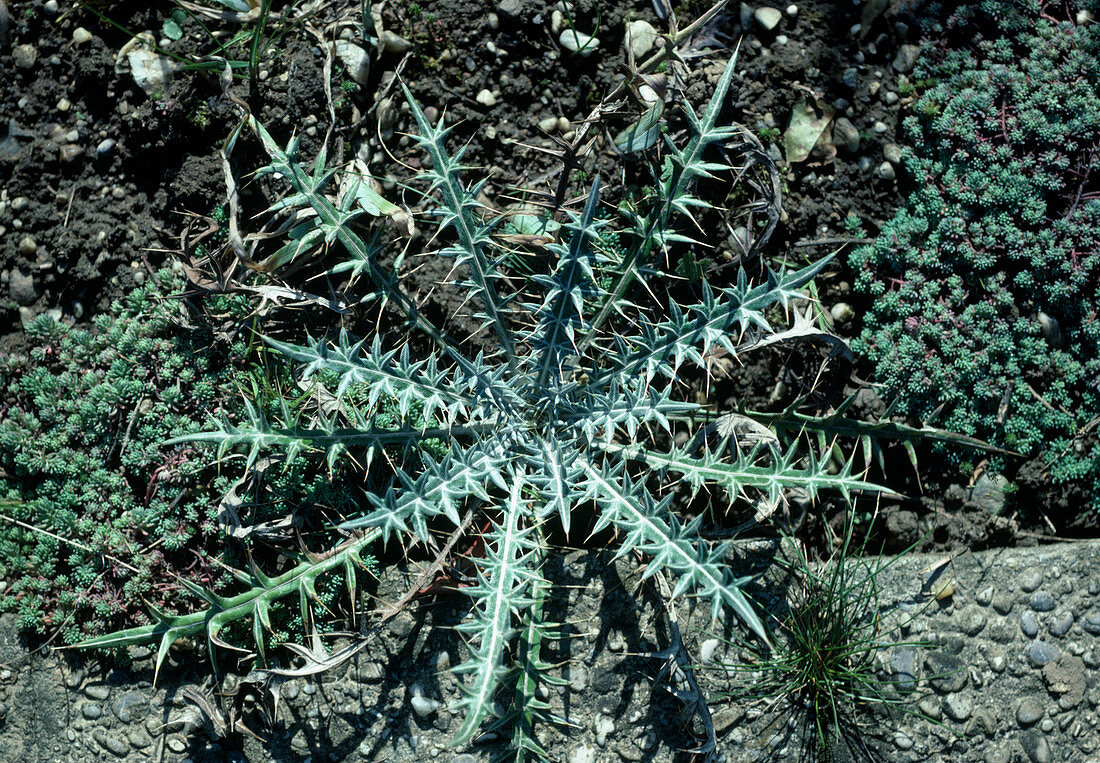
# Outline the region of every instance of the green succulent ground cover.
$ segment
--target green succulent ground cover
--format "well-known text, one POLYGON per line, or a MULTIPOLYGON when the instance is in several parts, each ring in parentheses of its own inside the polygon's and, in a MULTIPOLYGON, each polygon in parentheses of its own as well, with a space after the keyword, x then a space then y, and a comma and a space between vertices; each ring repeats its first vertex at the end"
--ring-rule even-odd
MULTIPOLYGON (((929 33, 917 74, 927 87, 905 121, 906 166, 917 188, 873 245, 855 251, 850 258, 859 288, 874 299, 861 337, 854 347, 877 363, 878 376, 909 414, 1041 460, 1053 483, 1076 483, 1100 511, 1100 270, 1100 196, 1096 163, 1100 153, 1100 23, 1080 23, 1063 9, 1041 13, 1039 2, 1019 1, 934 4, 925 17, 939 20, 929 33)), ((1085 2, 1080 10, 1100 11, 1096 2, 1085 2)))
MULTIPOLYGON (((63 642, 72 643, 122 627, 151 621, 151 610, 173 611, 188 604, 187 583, 224 591, 234 579, 218 562, 241 565, 252 542, 226 543, 227 518, 218 511, 246 470, 232 461, 215 468, 205 448, 165 443, 211 426, 214 414, 240 415, 247 404, 264 409, 283 405, 286 368, 256 352, 246 340, 218 340, 202 318, 168 295, 184 285, 163 271, 86 328, 75 329, 44 314, 25 328, 27 351, 0 356, 0 527, 0 576, 12 582, 0 598, 0 608, 17 614, 23 630, 46 637, 60 630, 63 642)), ((249 493, 233 503, 236 519, 253 527, 322 505, 333 511, 348 511, 349 499, 315 460, 304 459, 284 469, 271 469, 239 491, 249 493)), ((213 297, 205 307, 212 314, 243 322, 249 307, 240 297, 213 297)), ((301 631, 300 616, 295 609, 277 617, 268 640, 277 643, 301 631)))

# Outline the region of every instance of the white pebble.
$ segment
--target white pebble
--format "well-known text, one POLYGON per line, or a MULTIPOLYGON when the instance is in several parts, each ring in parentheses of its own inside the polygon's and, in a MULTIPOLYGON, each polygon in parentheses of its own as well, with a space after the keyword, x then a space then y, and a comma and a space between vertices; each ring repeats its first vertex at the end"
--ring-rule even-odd
POLYGON ((413 696, 410 701, 412 707, 415 713, 420 717, 426 717, 434 713, 439 707, 439 702, 433 699, 421 696, 413 696))
POLYGON ((700 662, 705 665, 713 661, 716 652, 720 644, 719 640, 715 638, 704 640, 700 647, 700 662))
POLYGON ((774 8, 765 6, 757 9, 754 13, 754 18, 757 23, 766 30, 771 31, 779 24, 782 18, 781 12, 774 8))
POLYGON ((559 36, 559 43, 565 48, 571 52, 584 56, 590 55, 599 46, 600 42, 599 38, 571 29, 564 29, 559 36))
POLYGON ((789 17, 793 18, 798 15, 799 10, 798 5, 792 4, 787 6, 786 13, 789 17))
POLYGON ((92 34, 86 29, 82 27, 78 27, 73 31, 72 38, 74 43, 78 45, 87 42, 92 39, 92 34))
POLYGON ((496 99, 492 92, 487 89, 483 89, 476 95, 476 101, 480 104, 491 108, 497 103, 496 99))

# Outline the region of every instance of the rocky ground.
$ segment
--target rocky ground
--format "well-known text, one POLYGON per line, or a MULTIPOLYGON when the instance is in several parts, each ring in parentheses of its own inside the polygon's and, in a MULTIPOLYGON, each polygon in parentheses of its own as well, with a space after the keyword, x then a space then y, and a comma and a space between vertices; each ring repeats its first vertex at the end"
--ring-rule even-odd
MULTIPOLYGON (((96 658, 57 652, 26 654, 6 617, 0 637, 0 757, 23 761, 436 760, 469 763, 488 760, 505 749, 506 740, 490 731, 463 750, 448 747, 459 720, 447 707, 459 697, 455 677, 445 670, 464 658, 462 642, 451 629, 461 611, 450 599, 404 613, 342 667, 317 677, 287 679, 278 686, 278 708, 257 674, 227 677, 216 689, 206 677, 204 662, 194 652, 174 651, 154 686, 150 650, 135 649, 131 667, 108 667, 96 658)), ((879 574, 879 614, 898 627, 890 639, 907 644, 880 651, 881 675, 906 701, 889 714, 851 714, 847 744, 832 746, 832 760, 1091 762, 1100 758, 1100 543, 1086 542, 1009 551, 995 550, 951 557, 916 555, 901 557, 879 574)), ((558 574, 576 587, 568 593, 575 616, 553 654, 562 661, 561 686, 550 690, 549 701, 571 725, 542 732, 553 759, 572 762, 691 760, 690 712, 672 695, 662 650, 669 646, 666 615, 632 559, 611 563, 608 553, 577 551, 558 574)), ((814 759, 804 713, 785 704, 711 701, 720 762, 814 759)), ((713 699, 742 679, 724 669, 730 650, 684 602, 679 607, 686 654, 703 692, 713 699)), ((409 572, 392 568, 376 591, 383 600, 401 594, 409 572)), ((745 550, 746 559, 775 550, 759 544, 745 550)))

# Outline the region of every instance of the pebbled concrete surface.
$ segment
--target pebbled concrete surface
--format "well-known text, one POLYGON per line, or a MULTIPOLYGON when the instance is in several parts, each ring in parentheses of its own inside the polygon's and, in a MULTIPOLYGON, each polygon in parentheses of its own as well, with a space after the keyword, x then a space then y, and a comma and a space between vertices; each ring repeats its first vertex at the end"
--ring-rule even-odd
MULTIPOLYGON (((463 750, 447 746, 461 719, 447 709, 460 696, 455 676, 446 669, 462 661, 465 647, 452 627, 462 619, 464 599, 450 598, 401 614, 348 663, 320 676, 288 679, 280 684, 277 714, 258 676, 227 676, 215 691, 201 650, 174 650, 154 688, 150 649, 133 649, 131 666, 111 666, 99 657, 48 649, 28 655, 17 639, 12 616, 0 617, 0 761, 434 761, 476 763, 508 750, 508 739, 491 731, 463 750), (188 695, 207 697, 207 716, 188 695)), ((893 641, 934 643, 935 648, 899 645, 881 649, 878 655, 879 676, 904 703, 893 711, 866 711, 851 716, 849 741, 829 744, 832 760, 1031 762, 1057 761, 1100 762, 1100 541, 963 554, 953 559, 916 555, 899 558, 877 576, 879 614, 893 641)), ((651 656, 669 645, 668 615, 636 559, 614 560, 608 551, 575 552, 548 573, 567 588, 559 612, 565 636, 549 644, 546 657, 559 666, 563 686, 548 688, 547 701, 574 726, 543 731, 541 739, 556 760, 573 762, 686 760, 700 723, 671 692, 664 660, 651 656)), ((813 760, 812 732, 798 702, 712 702, 710 708, 719 743, 717 761, 813 760)), ((738 649, 688 602, 677 607, 685 648, 702 690, 712 698, 753 675, 724 669, 738 649)), ((392 602, 408 586, 415 570, 389 570, 374 595, 392 602)), ((782 607, 784 582, 773 566, 762 580, 759 598, 769 608, 782 607)), ((775 546, 748 543, 741 565, 759 570, 775 546)))

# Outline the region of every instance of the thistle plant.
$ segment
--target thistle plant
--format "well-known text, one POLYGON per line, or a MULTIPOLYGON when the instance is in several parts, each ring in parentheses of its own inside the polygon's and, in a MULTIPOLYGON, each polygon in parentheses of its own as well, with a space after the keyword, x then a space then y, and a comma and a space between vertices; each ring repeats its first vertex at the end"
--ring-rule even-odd
POLYGON ((797 270, 768 271, 762 283, 752 284, 744 271, 728 288, 698 282, 695 300, 661 309, 632 303, 670 246, 688 240, 676 223, 708 203, 693 195, 693 182, 731 169, 710 157, 711 149, 734 137, 738 128, 718 124, 735 66, 731 59, 701 115, 684 104, 692 135, 683 148, 668 140, 652 208, 628 215, 625 255, 612 261, 595 243, 608 220, 600 217, 599 179, 593 183, 581 211, 571 212, 550 252, 549 272, 530 276, 531 292, 509 293, 503 280, 506 255, 492 239, 496 223, 478 201, 481 184, 466 184, 461 152, 447 153, 444 123, 432 125, 406 89, 430 168, 424 173, 446 245, 432 255, 450 258, 484 330, 495 338, 496 352, 471 354, 424 315, 401 287, 400 264, 384 265, 382 237, 361 235, 355 221, 368 212, 357 205, 354 190, 331 199, 325 192, 335 173, 305 170, 296 162, 296 140, 283 149, 253 117, 247 120, 272 160, 262 171, 286 179, 293 193, 279 205, 306 211, 316 230, 345 253, 332 272, 353 273, 374 285, 372 297, 393 309, 433 347, 427 357, 415 358, 408 344, 391 344, 383 335, 353 341, 348 335, 296 344, 266 337, 268 346, 300 365, 302 380, 325 386, 335 404, 307 419, 300 412, 272 418, 250 409, 245 418, 185 439, 216 443, 221 454, 243 448, 250 464, 264 450, 281 449, 288 459, 320 448, 331 462, 353 456, 362 464, 385 461, 393 476, 384 488, 368 493, 365 511, 341 525, 349 538, 327 555, 302 558, 295 568, 270 579, 257 570, 238 573, 250 591, 231 599, 200 592, 210 607, 190 615, 160 615, 159 624, 89 641, 84 646, 116 646, 160 639, 160 660, 174 639, 205 633, 211 644, 228 621, 251 615, 259 646, 271 601, 298 592, 305 606, 320 571, 345 568, 351 588, 358 555, 376 543, 427 541, 432 530, 460 526, 471 511, 483 530, 484 556, 476 560, 476 583, 464 589, 473 606, 461 629, 469 641, 469 659, 459 666, 465 717, 454 743, 469 742, 489 716, 503 707, 518 757, 544 756, 533 727, 552 718, 538 686, 555 680, 539 646, 556 632, 543 610, 554 589, 543 573, 548 522, 566 531, 580 514, 595 513, 594 531, 614 530, 621 556, 636 551, 648 557, 647 577, 662 570, 676 580, 672 597, 691 594, 704 601, 716 619, 732 612, 763 645, 771 643, 761 619, 726 560, 730 547, 703 539, 701 517, 680 517, 671 494, 656 498, 656 483, 670 474, 697 492, 705 486, 720 486, 730 499, 781 501, 792 488, 812 497, 825 488, 843 493, 872 488, 847 464, 837 471, 813 455, 760 443, 753 447, 703 436, 686 445, 674 445, 673 424, 714 431, 699 403, 680 399, 677 378, 705 371, 708 352, 721 350, 735 357, 754 347, 808 335, 804 322, 787 329, 772 326, 826 263, 826 259, 797 270), (397 424, 378 425, 377 415, 383 403, 396 412, 397 424), (428 441, 445 445, 442 453, 419 447, 428 441))

